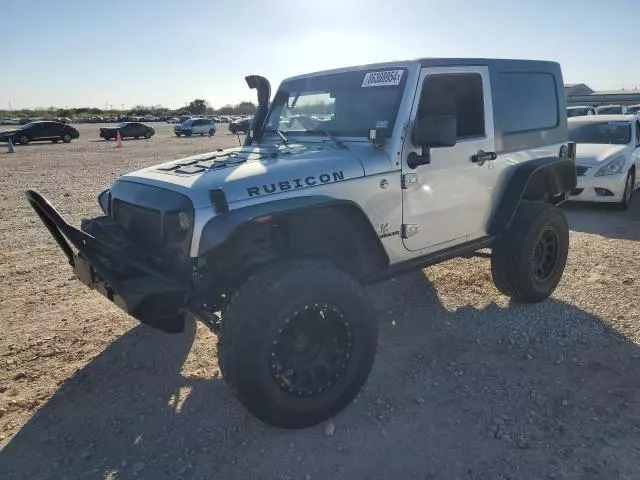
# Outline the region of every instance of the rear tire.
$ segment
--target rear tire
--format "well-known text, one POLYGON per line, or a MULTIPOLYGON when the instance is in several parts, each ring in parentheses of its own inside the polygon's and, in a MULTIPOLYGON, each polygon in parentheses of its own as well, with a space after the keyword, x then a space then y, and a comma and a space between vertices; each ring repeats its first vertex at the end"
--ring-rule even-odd
POLYGON ((151 136, 151 132, 147 131, 146 133, 145 131, 144 137, 145 139, 149 139, 152 135, 151 136))
POLYGON ((216 131, 214 129, 210 129, 209 132, 209 137, 215 136, 214 135, 216 131))
POLYGON ((25 135, 20 135, 17 140, 19 144, 24 145, 28 145, 30 141, 29 137, 25 135))
POLYGON ((264 422, 280 428, 304 428, 328 419, 346 407, 356 396, 366 381, 373 364, 377 342, 377 325, 372 308, 362 288, 348 275, 329 264, 306 260, 288 262, 266 268, 248 279, 231 298, 223 313, 218 352, 220 368, 228 385, 238 399, 251 413, 264 422))
POLYGON ((509 229, 492 247, 491 268, 494 283, 500 292, 522 302, 539 302, 549 297, 558 285, 565 267, 568 253, 569 233, 567 222, 562 212, 556 207, 542 203, 523 200, 509 229))

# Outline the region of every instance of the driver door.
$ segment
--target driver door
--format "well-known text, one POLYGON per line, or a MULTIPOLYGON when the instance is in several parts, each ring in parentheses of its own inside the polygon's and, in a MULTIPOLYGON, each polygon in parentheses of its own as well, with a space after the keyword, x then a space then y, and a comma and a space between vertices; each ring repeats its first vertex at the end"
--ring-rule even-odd
POLYGON ((457 123, 457 138, 454 147, 430 148, 430 163, 411 169, 407 163, 407 158, 412 152, 421 153, 421 148, 413 144, 412 135, 408 134, 402 152, 403 188, 403 243, 409 251, 420 251, 424 254, 449 248, 486 235, 492 204, 493 187, 497 176, 491 160, 480 162, 473 161, 478 152, 495 153, 493 113, 488 67, 479 66, 424 68, 420 75, 418 92, 412 110, 408 131, 422 115, 455 115, 457 123))

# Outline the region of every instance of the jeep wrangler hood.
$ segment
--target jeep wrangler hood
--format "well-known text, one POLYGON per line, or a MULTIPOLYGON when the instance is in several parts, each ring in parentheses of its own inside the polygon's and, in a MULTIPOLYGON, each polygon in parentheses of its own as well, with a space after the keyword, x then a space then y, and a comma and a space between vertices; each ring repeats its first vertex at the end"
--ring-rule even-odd
POLYGON ((117 180, 147 184, 179 192, 191 198, 196 209, 211 206, 210 191, 221 188, 229 203, 256 198, 261 198, 289 191, 308 189, 326 184, 349 180, 365 176, 363 166, 352 150, 335 149, 328 141, 309 144, 293 144, 277 147, 250 146, 215 152, 185 158, 150 167, 123 175, 117 180))

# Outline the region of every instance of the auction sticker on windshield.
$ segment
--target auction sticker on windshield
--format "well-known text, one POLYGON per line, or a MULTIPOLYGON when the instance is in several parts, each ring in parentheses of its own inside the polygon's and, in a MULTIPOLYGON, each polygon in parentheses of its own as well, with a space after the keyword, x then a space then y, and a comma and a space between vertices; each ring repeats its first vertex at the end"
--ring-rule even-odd
POLYGON ((403 70, 390 70, 384 71, 370 72, 366 73, 361 87, 393 86, 399 85, 403 74, 403 70))

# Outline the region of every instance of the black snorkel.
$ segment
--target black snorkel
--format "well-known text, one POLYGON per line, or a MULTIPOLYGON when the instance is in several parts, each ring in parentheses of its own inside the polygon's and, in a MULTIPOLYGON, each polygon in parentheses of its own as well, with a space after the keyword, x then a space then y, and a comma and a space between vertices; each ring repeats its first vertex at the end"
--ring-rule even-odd
POLYGON ((268 112, 271 89, 269 81, 264 77, 256 75, 245 76, 246 82, 250 89, 257 89, 258 103, 257 110, 252 123, 251 128, 245 139, 244 146, 250 145, 254 140, 259 141, 262 137, 264 130, 264 125, 268 112))

